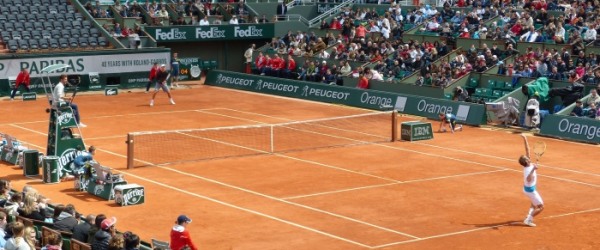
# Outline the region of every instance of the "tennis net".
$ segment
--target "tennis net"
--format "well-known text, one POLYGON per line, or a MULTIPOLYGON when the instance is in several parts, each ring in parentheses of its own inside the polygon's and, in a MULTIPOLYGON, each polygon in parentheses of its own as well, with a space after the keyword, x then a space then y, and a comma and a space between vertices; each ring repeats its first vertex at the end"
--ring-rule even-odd
POLYGON ((275 124, 267 124, 196 129, 164 131, 133 132, 128 134, 128 169, 135 166, 154 165, 232 157, 240 157, 265 154, 281 153, 304 150, 394 141, 396 137, 396 113, 392 111, 386 111, 331 118, 275 124))

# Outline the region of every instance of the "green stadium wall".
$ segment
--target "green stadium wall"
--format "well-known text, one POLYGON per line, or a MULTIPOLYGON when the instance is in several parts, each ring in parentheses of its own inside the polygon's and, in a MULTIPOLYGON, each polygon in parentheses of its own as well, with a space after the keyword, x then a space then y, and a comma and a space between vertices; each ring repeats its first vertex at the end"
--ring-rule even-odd
POLYGON ((456 102, 448 100, 373 90, 365 90, 351 87, 321 84, 317 83, 259 76, 218 70, 212 70, 208 74, 204 84, 215 86, 289 97, 308 100, 331 103, 376 110, 388 110, 395 109, 402 113, 437 119, 439 112, 450 112, 456 114, 459 121, 464 124, 477 125, 485 124, 486 120, 484 105, 461 102, 456 102))

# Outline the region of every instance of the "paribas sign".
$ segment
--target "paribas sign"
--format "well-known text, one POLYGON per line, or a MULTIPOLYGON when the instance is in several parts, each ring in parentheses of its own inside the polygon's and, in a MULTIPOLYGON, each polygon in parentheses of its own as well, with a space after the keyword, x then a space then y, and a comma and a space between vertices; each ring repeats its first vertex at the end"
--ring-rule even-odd
POLYGON ((28 69, 32 77, 53 76, 57 76, 61 74, 85 74, 89 72, 96 72, 100 74, 115 73, 146 72, 152 67, 153 63, 164 64, 168 63, 170 59, 170 52, 154 52, 152 53, 144 53, 92 55, 78 56, 80 55, 55 57, 22 58, 0 59, 0 79, 6 79, 17 76, 23 67, 28 69), (71 67, 63 69, 48 74, 40 72, 42 69, 53 64, 66 64, 71 67))

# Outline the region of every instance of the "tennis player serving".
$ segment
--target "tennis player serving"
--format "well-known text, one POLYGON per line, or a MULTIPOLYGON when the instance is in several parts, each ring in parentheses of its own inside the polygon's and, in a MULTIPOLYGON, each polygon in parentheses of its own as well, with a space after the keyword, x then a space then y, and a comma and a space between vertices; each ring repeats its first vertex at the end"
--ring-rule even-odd
POLYGON ((167 81, 170 75, 168 71, 166 69, 166 65, 162 64, 155 77, 156 82, 155 84, 155 88, 150 104, 151 107, 154 106, 154 100, 158 92, 159 92, 161 88, 168 96, 171 104, 175 105, 175 103, 172 97, 168 86, 167 85, 167 81))
POLYGON ((531 204, 527 216, 523 223, 531 227, 535 227, 537 225, 533 223, 533 218, 542 212, 544 208, 543 201, 541 197, 536 188, 537 180, 537 164, 533 164, 530 159, 530 153, 528 141, 526 135, 521 134, 522 139, 523 137, 526 153, 526 155, 522 155, 519 159, 519 163, 524 167, 524 192, 526 196, 530 199, 531 204))

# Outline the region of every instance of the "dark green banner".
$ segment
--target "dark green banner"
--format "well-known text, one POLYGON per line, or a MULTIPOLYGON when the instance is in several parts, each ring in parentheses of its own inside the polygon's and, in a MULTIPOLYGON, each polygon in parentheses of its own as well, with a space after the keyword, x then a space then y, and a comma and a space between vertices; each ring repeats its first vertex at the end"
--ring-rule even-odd
POLYGON ((179 72, 179 76, 178 80, 195 80, 199 79, 201 75, 202 61, 198 58, 189 57, 187 58, 178 58, 180 59, 179 72))
POLYGON ((223 87, 277 95, 323 102, 334 103, 376 110, 390 110, 395 109, 403 113, 437 119, 439 112, 449 112, 455 114, 460 123, 475 125, 485 124, 485 109, 483 105, 417 96, 370 90, 322 84, 310 82, 258 76, 232 72, 211 70, 206 79, 205 84, 223 87))
POLYGON ((557 137, 563 139, 573 140, 586 142, 600 144, 600 121, 589 118, 576 117, 559 115, 549 115, 544 118, 540 132, 540 134, 548 136, 557 137))
POLYGON ((200 42, 205 41, 233 40, 254 39, 271 39, 274 35, 274 24, 251 24, 229 25, 192 26, 145 27, 145 30, 158 42, 191 42, 196 41, 200 42))

